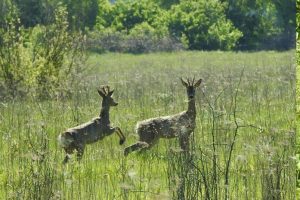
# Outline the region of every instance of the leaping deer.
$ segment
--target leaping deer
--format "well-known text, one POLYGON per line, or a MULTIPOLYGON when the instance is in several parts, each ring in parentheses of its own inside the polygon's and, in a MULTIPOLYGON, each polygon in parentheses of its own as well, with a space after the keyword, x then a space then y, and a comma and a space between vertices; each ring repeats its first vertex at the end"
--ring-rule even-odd
POLYGON ((181 77, 182 84, 186 87, 188 100, 188 110, 175 115, 148 119, 144 121, 138 122, 136 126, 136 131, 139 136, 139 141, 136 143, 124 149, 124 154, 125 156, 134 151, 142 149, 147 149, 151 147, 161 138, 171 138, 178 137, 180 144, 182 150, 189 151, 189 139, 190 133, 194 131, 195 125, 196 114, 195 99, 195 92, 196 88, 200 86, 202 79, 199 79, 194 85, 195 77, 191 82, 188 78, 186 83, 181 77))
POLYGON ((69 155, 73 154, 74 150, 78 151, 77 152, 77 159, 80 160, 84 152, 85 146, 87 144, 94 143, 115 132, 117 133, 120 138, 120 145, 124 143, 125 139, 124 135, 119 127, 112 127, 110 124, 109 114, 109 110, 111 106, 117 106, 118 104, 112 97, 114 90, 110 91, 109 85, 105 87, 101 87, 98 91, 99 95, 103 98, 102 103, 101 111, 100 112, 100 116, 95 118, 88 122, 75 127, 69 129, 59 135, 58 138, 59 145, 64 149, 67 155, 65 157, 63 164, 67 163, 70 157, 69 155))

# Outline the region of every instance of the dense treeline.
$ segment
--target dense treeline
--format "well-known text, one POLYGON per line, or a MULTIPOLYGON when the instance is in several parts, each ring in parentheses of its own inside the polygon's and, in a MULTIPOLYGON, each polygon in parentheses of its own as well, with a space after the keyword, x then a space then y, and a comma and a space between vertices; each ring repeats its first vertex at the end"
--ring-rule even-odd
MULTIPOLYGON (((153 43, 164 38, 172 39, 170 43, 178 42, 188 49, 212 50, 217 49, 225 50, 234 49, 246 49, 250 50, 271 49, 288 49, 294 47, 295 39, 295 15, 296 9, 294 0, 215 0, 208 1, 204 0, 181 1, 177 0, 165 1, 167 0, 121 0, 115 1, 101 0, 4 0, 1 7, 5 10, 5 4, 14 3, 18 9, 21 24, 25 27, 32 27, 38 24, 47 24, 52 17, 54 10, 60 1, 67 7, 68 15, 68 21, 72 29, 90 30, 95 31, 90 35, 100 40, 99 45, 104 45, 107 50, 109 45, 115 46, 113 44, 102 44, 101 41, 107 41, 108 36, 122 40, 129 40, 133 43, 132 38, 138 37, 146 43, 153 43)), ((121 50, 123 45, 119 44, 120 47, 112 47, 111 50, 121 50)), ((0 14, 5 16, 5 11, 0 14)))
POLYGON ((294 48, 295 42, 295 25, 296 5, 294 0, 169 0, 120 0, 116 1, 100 0, 1 0, 0 4, 0 76, 1 80, 0 91, 5 91, 13 96, 20 90, 24 93, 28 93, 28 88, 34 88, 39 91, 41 96, 48 96, 59 88, 64 88, 67 78, 78 64, 84 62, 84 54, 86 46, 89 50, 98 52, 113 51, 118 52, 141 53, 159 51, 172 51, 181 49, 198 50, 258 50, 269 49, 283 50, 294 48), (20 89, 20 85, 27 90, 20 89))

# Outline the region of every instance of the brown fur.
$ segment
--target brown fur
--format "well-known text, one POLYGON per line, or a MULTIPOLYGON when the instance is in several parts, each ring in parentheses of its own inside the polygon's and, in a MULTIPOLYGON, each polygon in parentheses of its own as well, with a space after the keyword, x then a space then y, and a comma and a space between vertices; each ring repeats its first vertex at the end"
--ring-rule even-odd
POLYGON ((192 84, 190 81, 186 82, 181 79, 182 83, 187 89, 188 103, 188 110, 175 115, 162 117, 152 118, 144 121, 138 122, 136 127, 136 131, 139 137, 139 141, 136 143, 126 148, 125 147, 124 155, 126 156, 130 153, 137 150, 142 149, 146 149, 150 148, 161 138, 173 138, 178 137, 179 139, 180 145, 183 150, 189 150, 189 137, 190 133, 194 131, 195 125, 196 114, 195 101, 195 90, 200 84, 202 80, 198 80, 194 85, 194 78, 192 84))
POLYGON ((110 125, 109 114, 109 110, 110 106, 116 106, 117 104, 111 97, 113 91, 110 91, 108 85, 106 92, 104 87, 100 90, 98 90, 99 95, 103 98, 101 111, 100 116, 95 118, 88 122, 75 127, 71 128, 67 130, 63 133, 59 135, 58 140, 61 146, 65 151, 67 155, 64 160, 64 163, 67 163, 69 159, 69 155, 74 153, 75 149, 77 152, 77 157, 79 161, 84 153, 85 145, 90 144, 101 140, 105 137, 110 135, 115 132, 117 133, 120 138, 120 144, 123 144, 125 140, 125 137, 119 127, 113 127, 110 125))

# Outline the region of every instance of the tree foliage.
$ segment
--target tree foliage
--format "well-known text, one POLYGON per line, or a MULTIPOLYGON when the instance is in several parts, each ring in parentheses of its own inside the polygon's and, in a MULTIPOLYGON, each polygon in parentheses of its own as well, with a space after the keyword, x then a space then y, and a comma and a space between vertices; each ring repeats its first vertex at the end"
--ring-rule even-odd
MULTIPOLYGON (((298 42, 299 40, 300 26, 300 12, 297 12, 296 17, 296 30, 297 38, 296 36, 298 42)), ((299 11, 300 7, 300 0, 297 0, 297 8, 299 11)), ((297 47, 299 47, 298 45, 297 47)))
POLYGON ((105 0, 101 0, 99 15, 97 19, 97 27, 99 31, 110 28, 116 31, 126 31, 129 35, 133 33, 131 30, 143 23, 149 25, 148 29, 153 29, 156 33, 162 37, 167 37, 176 38, 183 41, 189 49, 219 49, 228 50, 234 48, 238 39, 242 36, 242 33, 237 30, 230 21, 226 19, 224 5, 216 1, 192 0, 194 1, 182 1, 178 4, 174 3, 169 10, 162 9, 159 4, 149 0, 135 1, 118 1, 113 5, 105 0))
POLYGON ((74 29, 84 30, 85 26, 86 27, 92 30, 95 25, 98 12, 98 0, 63 0, 63 4, 67 6, 68 15, 68 19, 70 26, 74 29))
POLYGON ((165 36, 179 39, 190 49, 220 49, 224 50, 237 49, 287 49, 293 47, 293 40, 295 32, 292 27, 294 27, 295 21, 294 17, 295 13, 295 6, 292 0, 285 1, 281 0, 214 0, 206 1, 202 0, 180 1, 170 1, 158 0, 154 1, 146 0, 139 1, 133 0, 120 0, 113 4, 106 0, 99 0, 99 13, 97 17, 96 30, 103 31, 108 28, 117 31, 126 31, 128 35, 131 29, 136 25, 146 22, 157 31, 159 31, 165 36))
POLYGON ((210 50, 215 49, 229 50, 235 47, 237 40, 243 35, 240 31, 234 27, 231 21, 226 19, 225 14, 224 5, 217 1, 193 0, 191 1, 183 1, 178 5, 172 7, 170 11, 168 26, 170 32, 176 36, 181 38, 185 38, 190 49, 206 49, 210 50))
POLYGON ((295 17, 296 9, 294 0, 210 0, 208 1, 200 0, 101 0, 2 0, 0 3, 0 24, 4 23, 4 16, 10 6, 14 5, 20 19, 20 24, 26 28, 42 25, 53 24, 53 19, 54 11, 60 3, 66 7, 67 11, 68 30, 90 30, 99 33, 98 38, 102 34, 113 31, 113 34, 120 35, 129 36, 134 28, 143 24, 148 24, 160 38, 167 38, 180 41, 190 49, 204 49, 209 50, 214 49, 231 50, 229 49, 250 50, 273 49, 286 49, 293 48, 295 43, 295 17))
POLYGON ((226 0, 225 2, 228 4, 227 9, 227 17, 233 22, 234 26, 243 32, 243 36, 240 40, 240 49, 284 49, 292 47, 294 42, 292 38, 295 32, 293 27, 295 27, 295 4, 294 0, 226 0))
POLYGON ((38 24, 42 24, 46 23, 49 17, 49 10, 51 10, 50 4, 45 0, 14 0, 19 11, 19 15, 21 22, 24 27, 32 27, 38 24))
POLYGON ((163 14, 163 10, 154 2, 150 0, 130 1, 118 1, 113 5, 107 0, 101 0, 98 19, 97 24, 98 28, 106 28, 111 27, 118 31, 124 30, 128 31, 138 24, 145 22, 154 27, 159 19, 163 14))
POLYGON ((295 46, 295 33, 296 19, 295 21, 296 15, 296 5, 294 0, 272 0, 276 8, 277 18, 278 22, 278 26, 282 28, 282 30, 277 34, 279 35, 281 40, 279 44, 280 46, 277 48, 285 49, 294 48, 295 46))
POLYGON ((172 5, 179 4, 180 2, 180 0, 155 0, 156 3, 161 7, 165 9, 170 9, 172 5))

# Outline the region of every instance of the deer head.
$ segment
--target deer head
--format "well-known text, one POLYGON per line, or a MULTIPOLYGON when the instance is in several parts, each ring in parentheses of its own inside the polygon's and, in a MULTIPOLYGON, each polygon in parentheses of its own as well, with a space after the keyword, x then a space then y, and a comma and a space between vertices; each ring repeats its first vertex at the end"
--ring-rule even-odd
POLYGON ((189 100, 193 99, 195 95, 195 89, 200 86, 200 85, 202 81, 202 79, 200 79, 195 83, 194 84, 195 80, 195 76, 192 80, 191 82, 189 78, 185 79, 188 81, 184 81, 183 78, 180 78, 183 85, 186 87, 187 91, 187 95, 189 100))
POLYGON ((110 87, 108 86, 104 86, 99 89, 98 90, 99 95, 103 98, 102 105, 102 107, 104 107, 117 106, 118 105, 117 101, 116 103, 112 97, 112 93, 113 95, 114 90, 110 91, 110 87))

